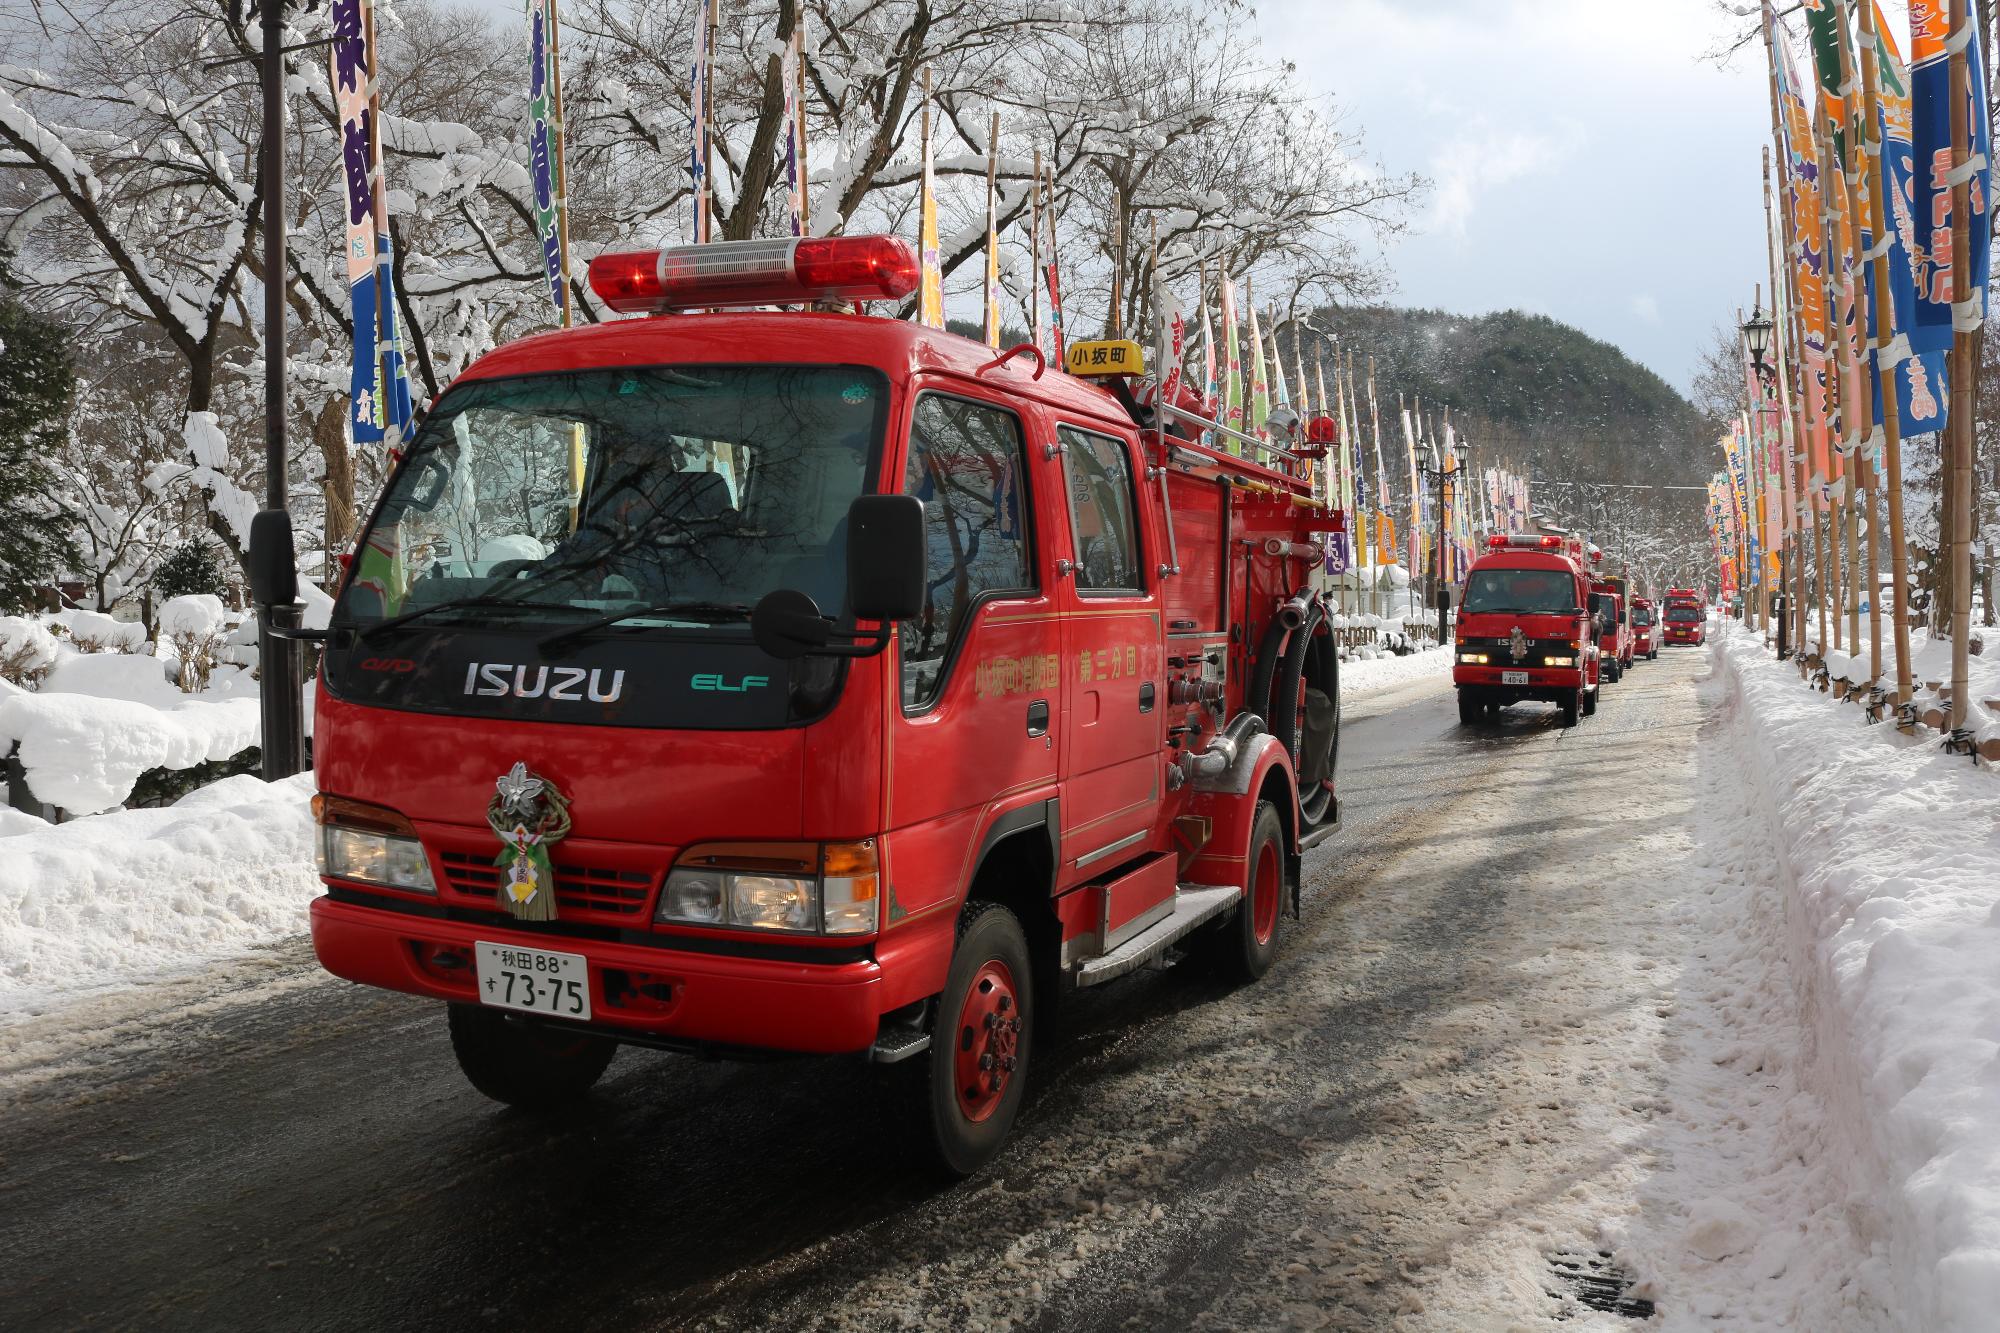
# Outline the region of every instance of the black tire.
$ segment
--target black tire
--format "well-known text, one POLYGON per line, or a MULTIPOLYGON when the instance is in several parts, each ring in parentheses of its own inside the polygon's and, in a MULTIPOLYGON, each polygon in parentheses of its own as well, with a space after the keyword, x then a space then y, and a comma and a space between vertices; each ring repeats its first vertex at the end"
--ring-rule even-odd
POLYGON ((493 1100, 525 1110, 548 1111, 581 1099, 602 1075, 616 1054, 618 1043, 611 1038, 572 1032, 520 1018, 501 1010, 473 1004, 449 1004, 448 1023, 453 1050, 462 1071, 476 1089, 493 1100))
POLYGON ((1566 728, 1576 727, 1578 721, 1580 697, 1584 692, 1580 689, 1567 692, 1559 704, 1561 715, 1561 725, 1566 728))
POLYGON ((1483 720, 1487 710, 1487 705, 1475 691, 1468 687, 1459 687, 1458 692, 1458 714, 1461 725, 1474 726, 1483 720))
POLYGON ((967 904, 959 919, 955 948, 933 1028, 933 1038, 917 1088, 933 1164, 944 1174, 960 1178, 973 1174, 999 1154, 1018 1112, 1026 1083, 1035 1032, 1034 969, 1025 934, 1013 913, 1003 906, 975 901, 967 904), (962 1085, 962 1071, 989 1055, 995 1063, 962 1085), (998 1092, 981 1081, 999 1075, 998 1092), (977 1007, 982 1021, 967 1023, 977 1007), (961 1054, 976 1057, 962 1063, 961 1054))
POLYGON ((1286 905, 1291 895, 1289 860, 1286 854, 1283 822, 1275 806, 1266 800, 1258 804, 1245 864, 1249 879, 1241 903, 1207 942, 1208 955, 1217 972, 1230 981, 1239 984, 1255 981, 1267 972, 1275 959, 1286 905))
POLYGON ((1323 784, 1336 780, 1340 722, 1338 652, 1320 606, 1316 602, 1303 623, 1271 654, 1274 665, 1268 687, 1269 710, 1263 713, 1269 731, 1291 756, 1299 785, 1299 826, 1308 832, 1327 821, 1335 809, 1335 790, 1323 784))
POLYGON ((1583 694, 1581 701, 1581 714, 1586 717, 1594 716, 1597 711, 1601 696, 1601 686, 1600 689, 1589 691, 1583 694))

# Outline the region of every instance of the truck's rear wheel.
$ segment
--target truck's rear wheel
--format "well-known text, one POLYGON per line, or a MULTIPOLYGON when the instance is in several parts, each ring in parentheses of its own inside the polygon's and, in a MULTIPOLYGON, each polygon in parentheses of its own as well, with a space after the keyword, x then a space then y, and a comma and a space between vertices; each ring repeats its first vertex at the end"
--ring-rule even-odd
POLYGON ((449 1030, 454 1053, 462 1070, 475 1088, 492 1099, 524 1110, 548 1110, 579 1099, 598 1081, 616 1053, 617 1043, 609 1038, 568 1032, 524 1020, 497 1009, 457 1003, 449 1005, 449 1030))
POLYGON ((1268 971, 1276 955, 1284 904, 1290 896, 1283 822, 1275 806, 1268 802, 1259 802, 1245 864, 1248 876, 1243 899, 1235 913, 1206 941, 1209 958, 1223 975, 1236 982, 1254 981, 1268 971))
POLYGON ((969 1176, 998 1154, 1019 1109, 1028 1072, 1034 1022, 1033 969, 1026 938, 1016 917, 1004 906, 973 902, 961 914, 957 940, 937 1014, 922 1094, 935 1164, 953 1176, 969 1176))

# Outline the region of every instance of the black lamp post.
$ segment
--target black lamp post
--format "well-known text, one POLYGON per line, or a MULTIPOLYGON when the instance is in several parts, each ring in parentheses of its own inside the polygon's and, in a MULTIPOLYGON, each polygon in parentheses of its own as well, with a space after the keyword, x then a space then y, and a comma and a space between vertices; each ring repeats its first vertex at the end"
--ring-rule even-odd
POLYGON ((1436 480, 1438 501, 1438 517, 1436 531, 1436 557, 1432 572, 1434 601, 1437 611, 1437 642, 1442 645, 1448 641, 1447 621, 1450 602, 1446 549, 1447 483, 1467 468, 1470 450, 1463 437, 1457 439, 1446 460, 1442 460, 1437 468, 1419 466, 1420 475, 1436 480), (1444 464, 1448 461, 1455 465, 1456 470, 1448 470, 1444 464))
MULTIPOLYGON (((1773 346, 1774 322, 1762 312, 1761 301, 1753 310, 1751 318, 1741 326, 1741 332, 1763 400, 1752 406, 1762 420, 1762 414, 1769 410, 1775 393, 1776 367, 1765 360, 1773 346)), ((1774 603, 1772 609, 1778 620, 1777 656, 1781 661, 1789 656, 1786 629, 1789 609, 1780 596, 1774 603)), ((1780 545, 1780 588, 1789 587, 1787 561, 1797 558, 1780 545)), ((1763 589, 1763 596, 1772 597, 1771 589, 1763 589)))

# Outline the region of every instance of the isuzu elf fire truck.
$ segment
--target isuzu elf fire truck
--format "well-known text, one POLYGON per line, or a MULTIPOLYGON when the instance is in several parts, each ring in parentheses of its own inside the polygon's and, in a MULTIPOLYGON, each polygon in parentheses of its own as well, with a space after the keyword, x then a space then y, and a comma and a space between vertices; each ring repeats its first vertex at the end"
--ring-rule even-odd
POLYGON ((1600 641, 1597 622, 1590 608, 1590 584, 1582 540, 1564 534, 1494 534, 1468 573, 1458 613, 1453 674, 1461 723, 1470 726, 1520 700, 1543 700, 1557 704, 1565 727, 1596 711, 1599 683, 1600 641))
MULTIPOLYGON (((1270 968, 1287 912, 1297 915, 1300 854, 1337 828, 1338 666, 1324 600, 1310 589, 1342 516, 1323 507, 1309 478, 1326 418, 1285 448, 1224 429, 1183 385, 1151 383, 1131 342, 1075 344, 1065 374, 1027 344, 1002 353, 940 330, 860 313, 864 302, 904 298, 919 280, 914 252, 892 237, 735 242, 595 259, 589 281, 611 309, 642 316, 523 339, 481 357, 439 398, 388 481, 339 588, 318 677, 314 761, 323 893, 310 909, 316 955, 338 977, 442 1000, 458 1062, 478 1090, 517 1107, 559 1108, 592 1086, 622 1043, 712 1054, 851 1053, 894 1068, 943 1168, 967 1174, 992 1157, 1010 1128, 1057 996, 1191 953, 1246 981, 1270 968)), ((256 518, 252 560, 261 605, 296 599, 288 517, 270 510, 256 518)))
POLYGON ((1633 598, 1631 616, 1634 632, 1634 658, 1644 657, 1649 660, 1657 659, 1663 636, 1660 620, 1661 608, 1651 598, 1633 598))

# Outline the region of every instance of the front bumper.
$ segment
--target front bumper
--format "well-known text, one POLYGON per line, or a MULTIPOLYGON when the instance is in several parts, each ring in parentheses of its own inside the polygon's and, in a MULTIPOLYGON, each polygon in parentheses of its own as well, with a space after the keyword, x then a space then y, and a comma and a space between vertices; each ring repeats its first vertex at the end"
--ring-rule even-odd
POLYGON ((838 961, 808 962, 715 954, 514 929, 505 924, 467 921, 321 896, 310 904, 311 934, 316 955, 328 971, 349 981, 451 1001, 476 1003, 479 997, 470 962, 475 941, 581 954, 588 960, 593 1029, 607 1034, 696 1046, 747 1047, 806 1053, 847 1053, 866 1049, 877 1037, 882 971, 876 960, 843 950, 838 961), (425 965, 430 948, 461 950, 467 965, 454 970, 425 965))
POLYGON ((1454 685, 1488 687, 1501 690, 1543 690, 1580 688, 1584 683, 1582 670, 1574 668, 1522 668, 1455 664, 1453 671, 1454 685), (1527 683, 1503 683, 1503 672, 1520 672, 1524 670, 1527 677, 1527 683))

